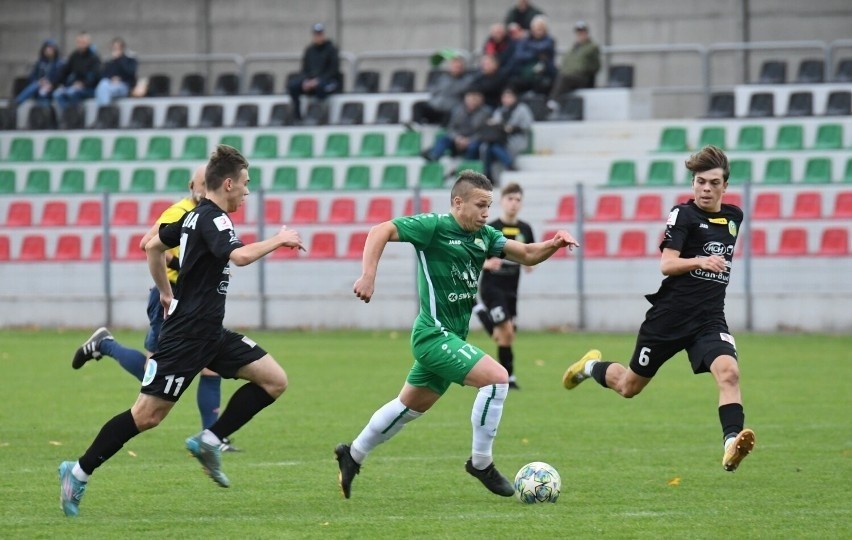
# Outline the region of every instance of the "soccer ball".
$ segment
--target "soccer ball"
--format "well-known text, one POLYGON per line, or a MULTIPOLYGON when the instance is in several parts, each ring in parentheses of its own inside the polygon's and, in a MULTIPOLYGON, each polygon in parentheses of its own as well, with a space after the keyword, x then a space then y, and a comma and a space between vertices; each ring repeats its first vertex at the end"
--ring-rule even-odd
POLYGON ((559 496, 561 488, 561 479, 559 473, 549 464, 542 462, 531 462, 520 469, 515 477, 514 485, 518 498, 522 503, 529 504, 548 502, 555 503, 559 496))

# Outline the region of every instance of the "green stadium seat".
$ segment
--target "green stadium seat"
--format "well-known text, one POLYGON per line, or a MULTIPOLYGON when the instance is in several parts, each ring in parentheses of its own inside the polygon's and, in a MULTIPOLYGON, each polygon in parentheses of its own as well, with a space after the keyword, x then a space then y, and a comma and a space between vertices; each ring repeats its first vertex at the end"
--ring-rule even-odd
POLYGON ((420 156, 421 152, 421 133, 414 131, 403 131, 398 136, 396 150, 394 155, 402 157, 415 156, 420 156))
POLYGON ((156 191, 156 174, 153 168, 142 168, 140 169, 135 169, 132 174, 131 181, 128 191, 130 192, 145 193, 152 193, 156 191))
POLYGON ((423 165, 420 170, 419 177, 419 186, 423 189, 439 189, 443 188, 444 182, 444 173, 443 166, 438 162, 431 162, 423 165))
POLYGON ((50 182, 50 171, 43 169, 34 169, 29 171, 23 191, 25 193, 48 193, 51 191, 50 182))
POLYGON ((311 169, 307 190, 334 190, 334 169, 330 166, 316 166, 311 169))
POLYGON ((809 184, 826 184, 832 182, 832 162, 830 158, 811 158, 806 163, 805 172, 803 182, 809 184))
POLYGON ((766 166, 763 183, 768 184, 788 184, 792 182, 792 167, 791 160, 786 158, 774 158, 767 161, 766 166))
POLYGON ((115 139, 112 155, 110 157, 111 160, 120 161, 135 161, 137 158, 137 141, 135 137, 129 136, 120 136, 115 139))
POLYGON ((707 126, 701 129, 699 137, 699 142, 698 147, 702 148, 708 145, 712 145, 722 149, 726 149, 726 131, 724 127, 720 126, 707 126))
POLYGON ((46 140, 43 153, 42 154, 42 161, 66 161, 68 158, 68 140, 64 137, 50 137, 46 140))
POLYGON ((634 161, 622 160, 611 162, 608 181, 607 184, 610 186, 632 186, 636 185, 635 165, 634 161))
POLYGON ((843 183, 852 183, 852 158, 849 158, 846 163, 845 170, 843 178, 843 183))
POLYGON ((365 165, 352 165, 347 168, 343 189, 350 190, 366 190, 370 189, 370 168, 365 165))
POLYGON ((682 152, 688 150, 687 137, 687 133, 686 128, 680 127, 666 127, 661 134, 658 151, 663 152, 682 152))
POLYGON ((85 174, 83 169, 65 169, 62 174, 58 191, 60 193, 81 193, 85 192, 85 174))
POLYGON ((795 125, 784 125, 779 128, 776 139, 774 150, 801 150, 803 147, 803 129, 801 125, 793 124, 795 125))
POLYGON ((219 144, 230 146, 242 152, 243 150, 243 138, 239 135, 225 135, 220 139, 219 144))
POLYGON ((120 192, 120 172, 116 169, 103 169, 98 172, 93 192, 120 192))
POLYGON ((349 157, 350 140, 349 135, 345 133, 333 133, 327 137, 322 157, 330 158, 349 157))
POLYGON ((18 161, 29 162, 34 160, 34 144, 32 138, 20 137, 16 137, 11 141, 9 153, 7 157, 7 161, 18 161))
POLYGON ((311 134, 300 133, 302 134, 295 134, 290 138, 288 150, 286 156, 288 158, 309 158, 313 157, 313 138, 311 134))
POLYGON ((146 154, 144 160, 168 160, 172 159, 172 141, 171 137, 165 136, 155 136, 150 138, 146 154))
POLYGON ((758 151, 764 149, 764 130, 762 126, 748 125, 742 127, 739 132, 736 147, 735 149, 739 151, 758 151))
POLYGON ((743 184, 752 179, 752 162, 747 159, 732 159, 729 163, 730 174, 729 177, 729 184, 734 185, 743 184))
POLYGON ((14 170, 4 169, 0 171, 0 194, 10 194, 15 192, 16 188, 16 174, 14 170))
POLYGON ((357 156, 361 157, 383 157, 385 154, 385 135, 382 133, 365 133, 361 140, 361 146, 357 156))
POLYGON ((382 189, 407 189, 407 167, 404 165, 386 165, 383 172, 379 187, 382 189))
POLYGON ((652 161, 649 166, 648 174, 646 182, 647 185, 660 186, 667 186, 674 185, 674 164, 670 161, 652 161))
POLYGON ((291 166, 280 166, 275 169, 271 190, 276 191, 294 191, 298 189, 298 168, 291 166))
POLYGON ((814 147, 816 149, 841 149, 843 146, 843 129, 841 124, 823 124, 818 127, 814 147))
POLYGON ((464 160, 459 163, 457 167, 457 171, 460 172, 466 170, 472 170, 476 172, 484 174, 484 165, 482 161, 476 160, 464 160))
POLYGON ((187 160, 196 160, 200 161, 208 159, 208 141, 206 136, 200 135, 192 135, 187 137, 186 136, 182 153, 180 159, 187 160))
POLYGON ((168 169, 165 190, 166 192, 181 192, 188 191, 188 187, 192 172, 189 168, 181 167, 168 169))
POLYGON ((263 179, 262 168, 255 166, 250 166, 248 170, 248 175, 252 185, 254 185, 256 190, 259 186, 263 186, 263 179))
POLYGON ((78 161, 101 161, 103 157, 102 141, 100 137, 90 136, 86 136, 81 138, 78 150, 75 159, 78 161))
POLYGON ((273 159, 278 157, 278 139, 277 135, 271 134, 263 134, 256 137, 251 155, 249 157, 252 159, 273 159))

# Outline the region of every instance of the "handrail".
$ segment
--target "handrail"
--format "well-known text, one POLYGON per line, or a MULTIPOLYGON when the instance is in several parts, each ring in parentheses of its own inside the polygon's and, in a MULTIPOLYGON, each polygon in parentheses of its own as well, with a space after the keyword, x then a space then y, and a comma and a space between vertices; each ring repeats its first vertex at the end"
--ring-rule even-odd
POLYGON ((830 56, 831 50, 828 44, 824 41, 810 40, 799 40, 797 41, 768 41, 746 42, 728 42, 712 44, 708 46, 708 55, 711 56, 717 52, 732 52, 743 51, 791 49, 817 49, 822 51, 824 62, 824 80, 828 81, 830 78, 830 56))

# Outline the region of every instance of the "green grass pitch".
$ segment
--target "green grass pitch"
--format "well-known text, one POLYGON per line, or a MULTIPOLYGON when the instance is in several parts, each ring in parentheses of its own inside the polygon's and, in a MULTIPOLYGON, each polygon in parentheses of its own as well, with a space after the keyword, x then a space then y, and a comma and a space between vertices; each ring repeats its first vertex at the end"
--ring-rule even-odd
MULTIPOLYGON (((470 410, 475 391, 454 386, 435 408, 369 457, 353 486, 353 499, 344 500, 337 489, 333 445, 353 438, 378 407, 397 394, 411 361, 406 332, 249 332, 285 367, 291 383, 286 395, 233 437, 243 453, 225 455, 223 468, 233 483, 229 490, 216 487, 182 448, 184 438, 200 429, 193 386, 161 426, 134 439, 93 476, 77 519, 66 519, 58 506, 57 466, 62 459, 77 459, 106 420, 131 406, 139 385, 111 359, 88 363, 80 372, 69 368, 73 351, 90 333, 79 331, 0 331, 3 400, 0 414, 0 538, 192 538, 562 538, 852 538, 852 369, 850 336, 738 335, 747 425, 756 430, 758 446, 736 473, 724 473, 716 387, 710 375, 693 376, 684 355, 674 357, 642 395, 627 401, 589 381, 569 393, 559 383, 565 367, 591 347, 601 348, 606 359, 625 360, 633 348, 633 335, 520 333, 515 347, 520 390, 509 394, 495 447, 496 465, 509 477, 528 461, 545 461, 558 468, 564 488, 557 504, 528 506, 490 494, 462 469, 470 450, 470 410)), ((116 336, 130 346, 141 346, 142 332, 118 332, 116 336)), ((493 351, 484 334, 474 332, 471 341, 493 351)), ((240 383, 224 381, 223 402, 240 383)))

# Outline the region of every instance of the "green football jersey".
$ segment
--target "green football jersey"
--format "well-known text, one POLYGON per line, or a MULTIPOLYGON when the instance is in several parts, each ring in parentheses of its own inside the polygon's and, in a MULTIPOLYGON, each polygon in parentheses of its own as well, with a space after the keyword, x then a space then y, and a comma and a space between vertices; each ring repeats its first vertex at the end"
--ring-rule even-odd
POLYGON ((411 243, 416 249, 418 260, 418 289, 420 301, 420 311, 414 325, 415 329, 419 326, 441 327, 465 339, 469 331, 469 324, 472 308, 476 301, 479 276, 486 258, 501 255, 506 239, 501 232, 488 225, 474 233, 463 230, 452 215, 430 213, 393 219, 401 241, 411 243))

